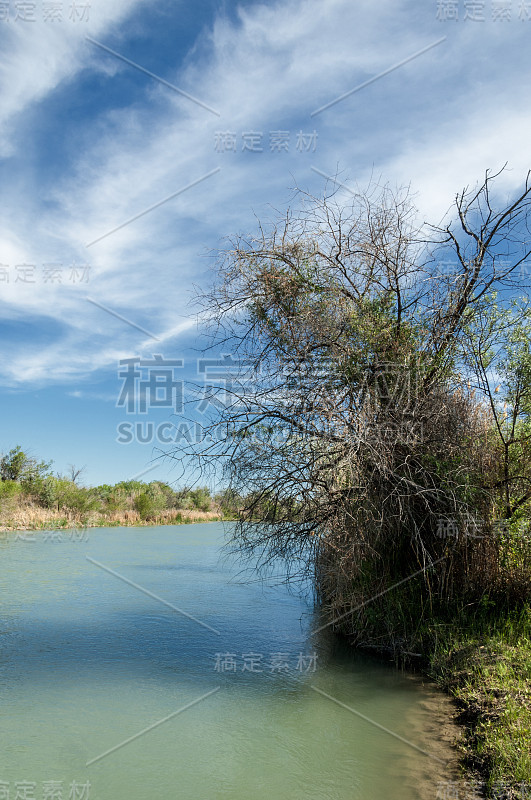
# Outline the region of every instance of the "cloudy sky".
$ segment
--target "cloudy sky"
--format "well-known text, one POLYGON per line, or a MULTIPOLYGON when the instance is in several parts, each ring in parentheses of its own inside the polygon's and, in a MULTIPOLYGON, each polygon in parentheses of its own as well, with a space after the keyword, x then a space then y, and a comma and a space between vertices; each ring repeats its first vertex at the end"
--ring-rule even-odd
MULTIPOLYGON (((291 203, 295 186, 319 195, 335 176, 346 187, 364 186, 370 179, 410 186, 424 219, 438 223, 458 190, 481 179, 485 169, 510 165, 497 187, 507 197, 521 185, 531 161, 530 61, 531 1, 285 0, 274 2, 199 0, 105 0, 50 2, 0 2, 0 173, 1 187, 0 243, 1 421, 0 452, 19 444, 34 455, 54 460, 54 469, 86 465, 86 483, 113 482, 135 476, 150 466, 158 441, 138 442, 135 423, 143 422, 142 438, 171 418, 172 407, 150 408, 147 413, 128 414, 124 404, 124 359, 183 359, 183 366, 172 367, 174 381, 197 374, 198 329, 191 300, 195 287, 208 284, 215 266, 211 253, 227 235, 256 231, 256 218, 272 219, 291 203)), ((144 479, 174 479, 168 464, 161 464, 144 479)), ((136 375, 137 401, 151 371, 149 366, 136 375)))

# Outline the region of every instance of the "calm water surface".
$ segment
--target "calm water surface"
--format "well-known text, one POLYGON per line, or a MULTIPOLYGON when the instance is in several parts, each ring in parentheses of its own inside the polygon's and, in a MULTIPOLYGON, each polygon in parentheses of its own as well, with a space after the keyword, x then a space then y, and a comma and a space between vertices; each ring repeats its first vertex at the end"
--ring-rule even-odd
POLYGON ((26 796, 41 800, 140 800, 149 798, 327 800, 413 800, 436 797, 438 784, 453 779, 453 768, 443 763, 452 758, 446 700, 419 681, 358 655, 335 641, 328 631, 310 635, 320 622, 309 603, 275 584, 242 583, 239 565, 220 557, 224 531, 220 523, 157 528, 91 529, 85 542, 63 533, 61 542, 40 531, 26 541, 12 533, 0 535, 0 698, 0 781, 9 782, 13 800, 26 780, 26 796), (132 586, 106 570, 112 570, 138 586, 132 586))

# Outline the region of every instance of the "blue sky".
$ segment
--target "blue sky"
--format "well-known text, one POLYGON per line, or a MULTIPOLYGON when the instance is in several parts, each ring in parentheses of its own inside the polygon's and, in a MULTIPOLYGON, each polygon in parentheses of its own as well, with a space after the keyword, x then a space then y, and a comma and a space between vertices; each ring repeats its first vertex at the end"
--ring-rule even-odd
MULTIPOLYGON (((196 377, 200 333, 191 300, 195 286, 207 286, 215 269, 211 254, 227 235, 256 231, 256 218, 273 219, 288 207, 295 187, 320 195, 330 175, 349 187, 365 186, 371 178, 411 188, 423 218, 437 224, 459 190, 481 179, 486 169, 510 165, 497 184, 503 200, 519 188, 530 165, 531 111, 529 103, 531 3, 505 0, 442 2, 427 0, 287 0, 280 2, 101 0, 56 3, 56 21, 46 20, 43 0, 25 4, 27 19, 21 19, 20 5, 11 0, 8 19, 0 19, 1 60, 0 151, 1 211, 0 218, 1 452, 19 444, 34 455, 53 460, 55 469, 86 465, 85 481, 90 484, 128 479, 150 467, 157 442, 117 442, 121 422, 164 424, 174 409, 162 407, 131 417, 117 403, 122 387, 118 361, 129 358, 184 359, 176 377, 196 377), (312 113, 387 70, 386 74, 319 113, 312 113)), ((169 463, 160 463, 145 479, 177 479, 169 463)))

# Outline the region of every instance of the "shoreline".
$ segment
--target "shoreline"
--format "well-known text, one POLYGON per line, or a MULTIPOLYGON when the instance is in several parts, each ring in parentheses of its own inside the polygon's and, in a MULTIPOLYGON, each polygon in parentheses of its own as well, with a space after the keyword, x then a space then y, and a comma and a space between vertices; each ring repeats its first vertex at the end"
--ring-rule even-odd
POLYGON ((531 608, 523 608, 520 618, 499 612, 496 618, 457 620, 439 631, 432 648, 421 654, 404 654, 400 664, 389 650, 374 648, 358 648, 380 660, 393 661, 395 666, 434 684, 452 703, 453 711, 448 720, 450 726, 457 726, 460 733, 453 743, 461 774, 457 781, 448 780, 444 797, 465 798, 502 798, 506 800, 526 800, 531 797, 531 608))
POLYGON ((86 515, 69 512, 51 512, 43 509, 35 508, 22 511, 15 511, 11 516, 0 521, 0 533, 5 533, 21 531, 37 531, 78 529, 112 527, 147 527, 229 521, 227 517, 220 512, 185 509, 166 510, 143 519, 138 512, 131 510, 111 513, 106 515, 94 513, 86 515))
POLYGON ((462 739, 457 744, 461 757, 462 768, 471 779, 481 782, 488 789, 484 796, 502 797, 506 800, 522 800, 531 796, 531 645, 527 620, 519 625, 508 617, 493 621, 490 631, 455 629, 450 630, 439 651, 432 653, 426 673, 453 699, 457 712, 455 719, 462 730, 462 739))

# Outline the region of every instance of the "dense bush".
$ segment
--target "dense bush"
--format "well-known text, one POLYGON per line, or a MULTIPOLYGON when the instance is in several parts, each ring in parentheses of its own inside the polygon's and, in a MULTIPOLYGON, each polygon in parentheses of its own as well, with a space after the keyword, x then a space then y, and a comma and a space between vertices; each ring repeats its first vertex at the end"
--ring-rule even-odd
POLYGON ((58 510, 65 510, 85 514, 90 512, 99 510, 101 506, 97 493, 90 489, 79 487, 74 483, 64 478, 52 478, 45 485, 45 492, 40 494, 41 502, 46 505, 47 499, 46 492, 48 492, 52 503, 58 510))
POLYGON ((163 510, 167 507, 165 494, 157 483, 148 485, 146 490, 137 494, 133 501, 134 508, 140 515, 143 520, 147 520, 156 517, 163 510))
POLYGON ((0 481, 18 481, 29 488, 32 482, 45 479, 50 473, 51 462, 39 461, 23 452, 20 446, 16 446, 0 459, 0 481))
POLYGON ((20 484, 14 480, 7 479, 0 482, 0 500, 5 500, 14 499, 18 497, 22 492, 22 488, 20 484))

